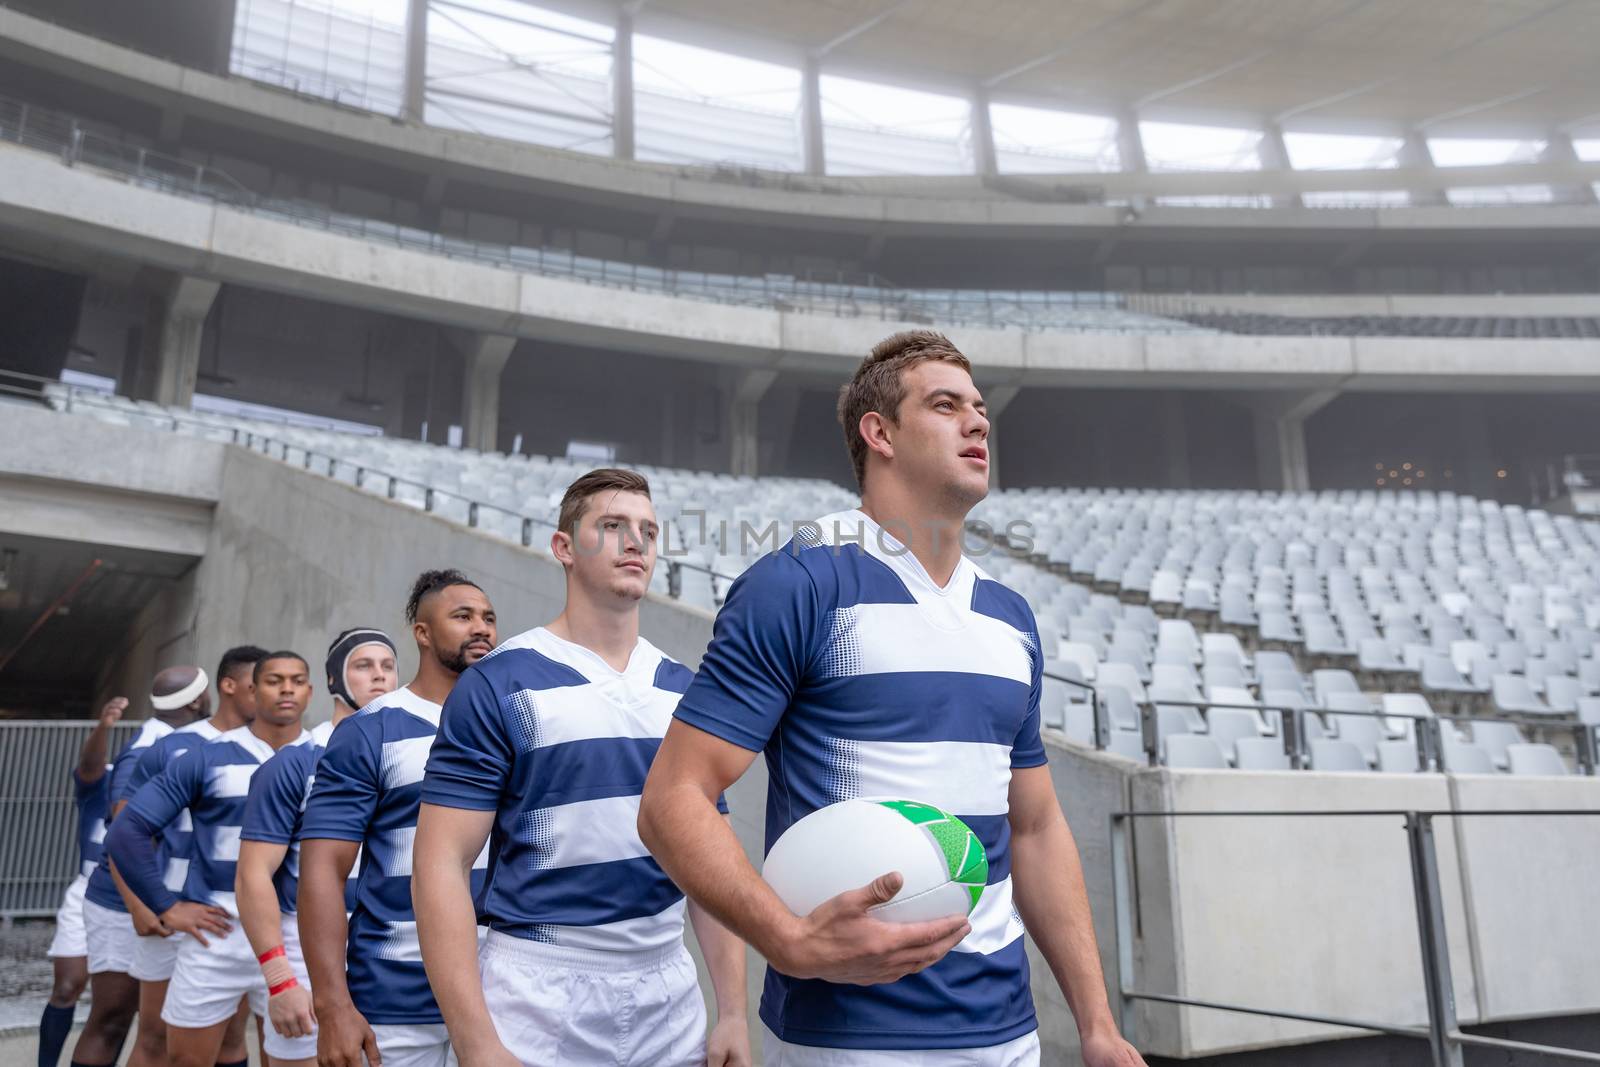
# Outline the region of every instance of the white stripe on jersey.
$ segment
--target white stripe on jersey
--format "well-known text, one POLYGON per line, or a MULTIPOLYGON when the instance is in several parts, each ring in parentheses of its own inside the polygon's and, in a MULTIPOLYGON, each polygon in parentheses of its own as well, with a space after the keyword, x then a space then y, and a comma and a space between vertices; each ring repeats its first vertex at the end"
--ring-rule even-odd
POLYGON ((220 825, 213 828, 210 857, 213 861, 224 862, 237 862, 240 850, 242 826, 220 825))
POLYGON ((163 880, 165 887, 172 892, 181 894, 185 886, 189 867, 189 859, 173 857, 168 860, 163 880))
POLYGON ((915 672, 948 672, 999 677, 1031 685, 1032 663, 1026 652, 1026 638, 1006 622, 972 611, 958 609, 941 601, 934 603, 862 603, 838 609, 834 614, 834 639, 823 661, 823 674, 835 677, 915 672), (942 609, 950 616, 948 628, 936 623, 935 610, 942 609))
POLYGON ((522 815, 519 828, 537 851, 534 863, 538 869, 560 868, 638 858, 649 854, 636 833, 640 800, 638 794, 577 802, 533 810, 522 815))
POLYGON ((842 782, 848 780, 855 796, 865 798, 910 798, 948 811, 972 816, 1007 815, 1010 778, 1010 747, 1002 745, 962 741, 893 742, 835 739, 829 741, 831 759, 842 782))
POLYGON ((381 745, 381 776, 384 790, 394 790, 422 782, 434 736, 430 735, 386 742, 381 745))
POLYGON ((977 905, 969 916, 971 931, 953 950, 990 955, 1010 944, 1024 933, 1022 921, 1014 906, 1011 879, 1007 878, 986 887, 977 905))
POLYGON ((417 924, 413 921, 397 921, 388 923, 388 936, 379 951, 379 958, 399 962, 422 963, 422 955, 417 930, 417 924))
POLYGON ((242 798, 247 796, 250 781, 260 762, 256 763, 236 763, 211 768, 211 778, 207 791, 212 798, 242 798))
POLYGON ((656 914, 587 927, 566 925, 547 927, 554 935, 554 943, 562 947, 603 951, 616 951, 619 945, 644 946, 660 946, 682 939, 686 900, 681 898, 656 914))
POLYGON ((652 688, 642 696, 633 689, 621 690, 622 683, 612 678, 602 682, 514 692, 506 700, 507 707, 524 725, 523 735, 530 750, 576 741, 609 738, 659 739, 675 707, 678 694, 652 688), (621 699, 608 699, 608 692, 616 692, 621 699))

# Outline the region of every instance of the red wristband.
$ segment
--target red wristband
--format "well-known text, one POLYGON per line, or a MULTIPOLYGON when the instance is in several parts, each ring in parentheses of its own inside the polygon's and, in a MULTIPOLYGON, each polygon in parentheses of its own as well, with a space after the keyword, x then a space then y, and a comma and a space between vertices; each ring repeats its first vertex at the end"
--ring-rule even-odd
POLYGON ((283 945, 281 944, 257 956, 259 964, 264 965, 272 959, 286 956, 286 951, 283 945))
POLYGON ((277 995, 285 991, 298 985, 296 978, 292 977, 274 986, 268 988, 269 998, 277 995))

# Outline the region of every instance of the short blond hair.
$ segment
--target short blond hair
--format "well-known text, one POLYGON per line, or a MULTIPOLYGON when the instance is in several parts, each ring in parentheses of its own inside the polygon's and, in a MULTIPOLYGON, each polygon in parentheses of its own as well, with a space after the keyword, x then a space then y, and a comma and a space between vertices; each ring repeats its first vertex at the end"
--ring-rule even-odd
POLYGON ((932 330, 911 330, 894 334, 876 344, 838 395, 837 412, 859 487, 863 487, 868 449, 860 430, 861 419, 869 412, 877 412, 892 423, 898 423, 898 412, 906 394, 903 378, 904 371, 923 362, 938 361, 954 363, 970 374, 971 362, 944 334, 932 330))

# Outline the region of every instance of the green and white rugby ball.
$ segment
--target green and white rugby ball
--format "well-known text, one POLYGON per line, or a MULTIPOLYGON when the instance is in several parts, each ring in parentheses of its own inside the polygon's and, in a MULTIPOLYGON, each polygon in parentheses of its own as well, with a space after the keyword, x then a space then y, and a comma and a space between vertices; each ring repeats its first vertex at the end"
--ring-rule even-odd
POLYGON ((980 840, 961 819, 938 808, 911 799, 851 799, 826 806, 793 823, 772 846, 763 866, 763 876, 790 910, 803 916, 839 893, 858 888, 891 871, 900 871, 905 881, 894 899, 872 909, 874 916, 888 922, 917 922, 972 912, 983 892, 988 878, 988 862, 980 840))

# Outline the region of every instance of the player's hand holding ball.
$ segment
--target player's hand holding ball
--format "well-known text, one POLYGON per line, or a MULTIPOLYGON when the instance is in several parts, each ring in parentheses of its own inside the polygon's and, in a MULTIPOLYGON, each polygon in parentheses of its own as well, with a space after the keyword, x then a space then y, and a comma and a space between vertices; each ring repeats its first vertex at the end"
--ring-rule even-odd
POLYGON ((797 821, 772 845, 762 875, 789 909, 801 917, 794 932, 769 960, 779 971, 790 976, 861 985, 892 982, 937 963, 972 930, 966 916, 978 904, 989 870, 981 843, 959 819, 932 806, 912 801, 857 799, 829 805, 797 821))

